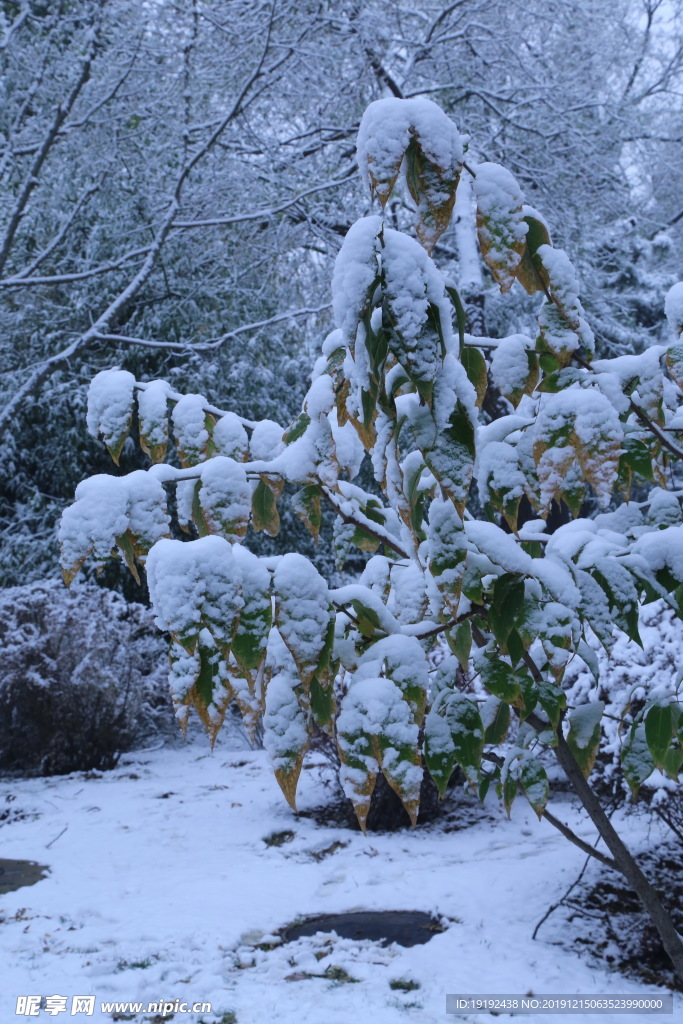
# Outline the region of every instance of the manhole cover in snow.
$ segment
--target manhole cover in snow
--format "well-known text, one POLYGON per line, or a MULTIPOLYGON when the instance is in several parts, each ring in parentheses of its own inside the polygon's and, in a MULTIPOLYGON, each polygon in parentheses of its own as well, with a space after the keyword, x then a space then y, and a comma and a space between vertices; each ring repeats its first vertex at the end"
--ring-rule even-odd
POLYGON ((44 866, 32 861, 26 861, 0 858, 0 894, 4 894, 18 889, 22 887, 32 885, 44 878, 48 869, 44 866))
POLYGON ((319 932, 336 932, 341 938, 377 941, 385 945, 392 942, 408 947, 428 942, 435 934, 445 930, 443 925, 436 919, 422 911, 361 911, 349 913, 321 915, 290 926, 283 931, 284 942, 293 941, 301 937, 312 936, 319 932))

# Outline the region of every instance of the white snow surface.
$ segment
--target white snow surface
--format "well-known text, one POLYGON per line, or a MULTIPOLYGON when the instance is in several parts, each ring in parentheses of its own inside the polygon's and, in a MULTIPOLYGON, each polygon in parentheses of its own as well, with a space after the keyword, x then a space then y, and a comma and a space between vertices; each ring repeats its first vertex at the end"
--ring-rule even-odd
MULTIPOLYGON (((534 926, 586 858, 518 797, 509 822, 492 796, 484 813, 467 827, 458 813, 456 832, 436 824, 392 834, 361 834, 296 816, 284 802, 265 751, 251 751, 237 732, 220 736, 212 756, 205 738, 194 736, 183 746, 128 754, 114 771, 0 783, 0 804, 19 811, 2 825, 3 857, 37 860, 50 868, 45 880, 3 896, 1 1020, 13 1021, 18 994, 94 994, 97 1002, 92 1024, 111 1024, 111 1015, 100 1012, 100 1000, 207 1000, 214 1006, 211 1014, 176 1014, 176 1022, 216 1024, 231 1010, 240 1024, 339 1024, 370 1019, 375 1024, 444 1024, 446 993, 554 992, 644 995, 658 990, 607 971, 557 945, 560 926, 552 916, 532 943, 534 926), (317 935, 265 951, 255 947, 298 916, 361 910, 417 909, 443 915, 447 929, 425 945, 409 948, 317 935), (287 980, 305 973, 321 975, 330 964, 345 969, 359 983, 343 985, 321 977, 287 980), (291 842, 269 848, 263 839, 286 829, 295 833, 291 842), (389 988, 392 979, 412 979, 421 987, 406 994, 389 988)), ((331 776, 308 754, 299 788, 299 807, 305 811, 321 802, 321 780, 331 776)), ((592 843, 595 833, 571 803, 551 798, 551 809, 592 843)), ((636 846, 645 836, 646 822, 615 815, 627 839, 636 846)), ((539 1015, 518 1020, 556 1024, 557 1016, 539 1015)), ((465 1014, 451 1019, 475 1024, 489 1018, 465 1014)), ((606 1014, 600 1024, 622 1024, 624 1017, 606 1014)))

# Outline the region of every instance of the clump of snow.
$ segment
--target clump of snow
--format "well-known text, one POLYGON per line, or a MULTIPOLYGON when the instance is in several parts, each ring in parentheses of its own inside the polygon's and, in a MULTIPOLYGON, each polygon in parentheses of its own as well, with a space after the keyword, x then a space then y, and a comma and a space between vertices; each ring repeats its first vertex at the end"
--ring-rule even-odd
POLYGON ((246 461, 249 449, 248 436, 240 418, 236 414, 229 412, 218 418, 213 430, 212 439, 217 453, 233 459, 238 462, 246 461))
POLYGON ((235 632, 243 602, 241 595, 241 571, 231 552, 231 545, 221 537, 210 536, 187 542, 166 539, 159 541, 150 551, 146 566, 150 598, 155 611, 159 628, 168 631, 192 649, 197 640, 200 629, 206 627, 219 645, 228 644, 235 632))
POLYGON ((271 461, 283 451, 285 446, 282 438, 284 431, 280 424, 270 419, 263 419, 258 422, 253 431, 249 442, 250 455, 252 460, 271 461))
POLYGON ((425 98, 404 99, 391 97, 374 101, 368 105, 362 118, 357 139, 357 157, 360 170, 366 185, 385 203, 397 178, 403 157, 412 137, 416 136, 420 146, 426 157, 445 175, 455 179, 464 158, 464 148, 468 140, 467 136, 461 136, 455 124, 438 105, 425 98))
POLYGON ((154 380, 142 386, 138 385, 137 400, 141 443, 144 438, 144 446, 148 453, 157 448, 165 449, 168 439, 168 424, 167 409, 169 386, 165 380, 154 380))
POLYGON ((549 276, 551 293, 561 313, 584 347, 590 353, 594 352, 595 344, 593 333, 585 318, 584 311, 579 298, 579 285, 577 273, 571 261, 564 250, 545 244, 538 247, 537 254, 549 276))
POLYGON ((358 219, 348 231, 335 260, 332 282, 333 313, 337 327, 341 330, 343 342, 353 349, 361 312, 368 299, 368 292, 379 271, 377 252, 378 248, 378 235, 382 227, 382 220, 378 215, 358 219))
POLYGON ((524 219, 523 208, 523 194, 515 178, 506 168, 494 163, 484 162, 477 167, 473 185, 477 206, 477 224, 481 249, 492 272, 503 292, 509 291, 516 278, 516 271, 522 258, 528 226, 524 219))
POLYGON ((246 534, 252 505, 252 490, 243 464, 225 456, 216 456, 207 462, 202 469, 199 501, 208 525, 212 532, 218 533, 232 541, 237 541, 246 534))
POLYGON ((134 375, 127 371, 116 369, 102 370, 93 378, 89 386, 88 393, 86 422, 89 433, 96 438, 101 434, 107 446, 115 448, 121 437, 127 434, 132 416, 135 379, 134 375))
POLYGON ((185 465, 195 465, 206 459, 206 451, 209 435, 206 424, 206 406, 207 402, 204 396, 200 394, 188 393, 180 398, 173 408, 172 419, 176 444, 181 462, 185 465))
POLYGON ((494 384, 506 398, 516 392, 520 393, 525 389, 530 373, 528 352, 534 350, 534 343, 527 336, 520 334, 515 334, 500 340, 492 355, 490 366, 491 377, 494 384))
POLYGON ((330 595, 327 583, 307 558, 297 553, 288 553, 279 561, 273 577, 273 585, 276 598, 276 619, 278 628, 287 646, 303 675, 310 679, 314 672, 323 649, 330 620, 330 595))
POLYGON ((118 539, 129 530, 135 539, 146 549, 168 534, 169 518, 166 508, 166 495, 160 482, 149 474, 141 470, 122 477, 115 477, 105 474, 99 474, 80 482, 75 493, 76 501, 63 512, 59 532, 61 548, 61 563, 66 573, 72 574, 92 552, 99 563, 103 563, 110 557, 118 539))

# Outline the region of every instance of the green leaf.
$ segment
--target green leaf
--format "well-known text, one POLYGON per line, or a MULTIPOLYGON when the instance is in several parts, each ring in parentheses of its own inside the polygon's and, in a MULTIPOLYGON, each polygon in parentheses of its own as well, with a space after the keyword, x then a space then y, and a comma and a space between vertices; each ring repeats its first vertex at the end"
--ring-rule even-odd
POLYGON ((467 314, 457 289, 451 286, 446 286, 446 291, 452 302, 456 313, 456 320, 459 339, 460 354, 462 355, 465 349, 465 335, 467 324, 467 314))
POLYGON ((368 638, 374 637, 377 631, 383 632, 377 612, 372 608, 366 605, 359 598, 353 598, 351 603, 358 621, 358 627, 362 635, 368 638))
POLYGON ((600 724, 605 705, 601 700, 572 709, 568 715, 570 728, 567 737, 567 743, 585 778, 589 776, 595 762, 599 746, 601 733, 600 724))
POLYGON ((304 434, 311 422, 310 416, 306 412, 301 412, 297 418, 287 429, 283 435, 282 439, 286 445, 290 445, 304 434))
POLYGON ((541 763, 537 759, 530 758, 523 761, 520 777, 523 790, 530 804, 540 819, 541 819, 549 798, 549 784, 546 772, 541 763))
POLYGON ((647 445, 641 439, 626 436, 622 442, 622 452, 619 460, 644 479, 652 481, 654 477, 652 462, 652 455, 647 445))
POLYGON ((526 238, 526 245, 516 272, 517 279, 529 295, 549 286, 549 279, 547 273, 540 262, 536 263, 533 258, 538 248, 543 244, 551 244, 550 237, 546 225, 539 219, 528 213, 523 218, 528 226, 526 238))
POLYGON ((453 503, 459 515, 463 514, 468 495, 474 467, 475 447, 474 426, 464 405, 458 399, 445 428, 439 429, 428 406, 410 406, 410 423, 416 445, 421 451, 426 464, 438 481, 446 495, 453 503))
POLYGON ((502 743, 506 736, 510 725, 511 714, 510 705, 491 695, 485 702, 481 710, 482 721, 485 726, 485 743, 496 745, 502 743))
POLYGON ((292 508, 296 516, 306 527, 317 543, 322 522, 321 503, 321 493, 317 485, 313 484, 304 487, 295 494, 292 499, 292 508))
POLYGON ((546 679, 542 679, 537 685, 539 702, 547 715, 554 729, 557 729, 560 719, 561 710, 566 707, 566 697, 564 692, 557 684, 546 679))
POLYGON ((465 620, 457 626, 446 632, 446 639, 452 652, 457 658, 464 672, 468 666, 472 642, 472 635, 471 624, 469 620, 465 620))
POLYGON ((517 794, 518 788, 518 780, 516 776, 509 771, 505 776, 502 782, 502 796, 504 807, 509 818, 512 805, 517 794))
POLYGON ((628 737, 621 750, 621 761, 624 774, 633 795, 636 799, 641 784, 652 774, 656 767, 649 750, 643 721, 633 723, 628 737))
POLYGON ((664 764, 664 759, 676 732, 679 715, 678 707, 672 703, 662 704, 658 703, 651 706, 647 711, 644 717, 646 739, 648 747, 656 766, 662 770, 664 764))
POLYGON ((461 356, 461 361, 464 368, 470 381, 473 385, 477 394, 476 405, 480 408, 484 400, 486 394, 488 377, 485 357, 480 349, 470 346, 465 346, 462 351, 461 356))
POLYGON ((521 708, 523 701, 520 683, 512 667, 499 658, 489 658, 485 657, 477 660, 476 666, 480 673, 485 687, 490 693, 509 704, 521 708))
POLYGON ((260 480, 252 495, 252 526, 255 532, 266 531, 272 538, 278 535, 280 527, 280 519, 274 496, 264 481, 260 480))
POLYGON ((330 726, 334 719, 336 705, 334 689, 332 686, 322 686, 316 675, 311 681, 310 696, 311 711, 317 724, 322 728, 330 726))
POLYGON ((586 380, 586 372, 573 367, 566 367, 549 373, 544 377, 537 390, 546 393, 557 393, 577 382, 586 380))
POLYGON ((525 595, 524 579, 518 575, 510 573, 506 573, 496 579, 493 587, 489 619, 491 627, 498 642, 504 644, 517 621, 525 595))
POLYGON ((459 763, 470 783, 478 782, 484 743, 484 727, 476 704, 462 694, 444 691, 426 719, 424 745, 425 762, 441 796, 444 796, 455 763, 459 763))

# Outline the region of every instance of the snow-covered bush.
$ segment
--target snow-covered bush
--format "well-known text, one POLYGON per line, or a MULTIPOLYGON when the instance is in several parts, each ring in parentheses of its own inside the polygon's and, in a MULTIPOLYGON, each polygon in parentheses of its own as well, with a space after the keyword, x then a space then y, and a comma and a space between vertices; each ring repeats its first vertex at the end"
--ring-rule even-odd
MULTIPOLYGON (((256 422, 116 369, 100 372, 91 384, 88 423, 117 459, 138 403, 141 444, 155 465, 125 477, 99 476, 81 483, 61 522, 62 565, 68 583, 91 554, 100 563, 116 550, 134 572, 144 563, 158 625, 170 635, 172 697, 181 726, 194 706, 213 741, 234 699, 251 729, 261 720, 279 786, 292 806, 311 731, 327 730, 337 738, 342 784, 364 828, 378 775, 382 773, 415 821, 424 766, 443 794, 456 764, 483 797, 493 783, 508 811, 520 790, 539 816, 546 814, 550 786, 540 753, 553 751, 622 871, 649 907, 683 975, 683 948, 587 782, 603 738, 599 667, 591 638, 609 650, 621 635, 638 643, 640 602, 661 599, 680 616, 683 605, 683 522, 678 491, 666 489, 683 457, 683 348, 678 288, 666 302, 673 344, 648 348, 642 355, 595 360, 593 331, 581 302, 577 273, 507 169, 465 161, 468 137, 431 101, 390 99, 371 103, 360 127, 357 156, 367 183, 384 208, 396 184, 407 187, 419 241, 388 226, 381 215, 364 216, 349 229, 336 261, 332 283, 335 330, 325 339, 301 413, 285 430, 271 421, 256 422), (473 181, 481 257, 503 293, 517 284, 542 298, 530 333, 495 339, 466 335, 462 303, 429 256, 447 227, 461 175, 473 181), (358 581, 333 588, 301 554, 258 558, 243 543, 251 530, 277 534, 283 484, 298 484, 293 508, 317 538, 323 501, 336 512, 335 541, 341 563, 351 545, 371 555, 358 581), (570 705, 564 677, 574 658, 594 672, 594 685, 570 705), (170 539, 164 488, 175 487, 179 522, 200 536, 186 542, 170 539), (479 414, 488 388, 489 360, 492 378, 508 404, 504 414, 491 423, 479 414), (575 518, 549 536, 545 521, 553 501, 564 502, 575 518), (440 636, 453 650, 430 683, 427 652, 440 636), (462 688, 458 664, 476 673, 485 692, 481 700, 462 688), (375 494, 357 485, 364 452, 373 461, 375 494), (163 462, 168 429, 172 428, 181 468, 163 462), (630 501, 633 482, 653 488, 643 502, 630 501), (524 496, 538 517, 523 523, 518 512, 524 496), (498 755, 513 715, 519 726, 512 742, 498 755), (580 515, 588 496, 599 515, 580 515), (480 502, 470 499, 475 480, 480 502)), ((634 715, 621 747, 623 769, 634 792, 658 768, 676 782, 683 758, 679 684, 674 678, 651 692, 634 715)))
MULTIPOLYGON (((622 750, 634 720, 648 703, 656 701, 659 693, 675 692, 683 675, 680 652, 683 648, 683 622, 671 607, 660 600, 644 605, 639 618, 639 633, 643 646, 623 634, 617 636, 609 652, 594 635, 588 639, 595 654, 598 683, 581 659, 574 659, 568 664, 563 683, 569 706, 581 705, 594 694, 606 706, 602 722, 603 741, 594 769, 594 782, 617 804, 628 801, 632 790, 622 765, 622 750)), ((683 810, 683 793, 679 784, 670 775, 656 769, 643 784, 643 794, 652 810, 672 810, 676 815, 683 810)))
POLYGON ((120 595, 88 583, 66 593, 56 580, 0 590, 0 642, 2 670, 0 674, 0 770, 48 774, 114 767, 121 753, 168 731, 173 719, 164 683, 164 646, 155 633, 150 612, 141 605, 127 604, 120 595))

